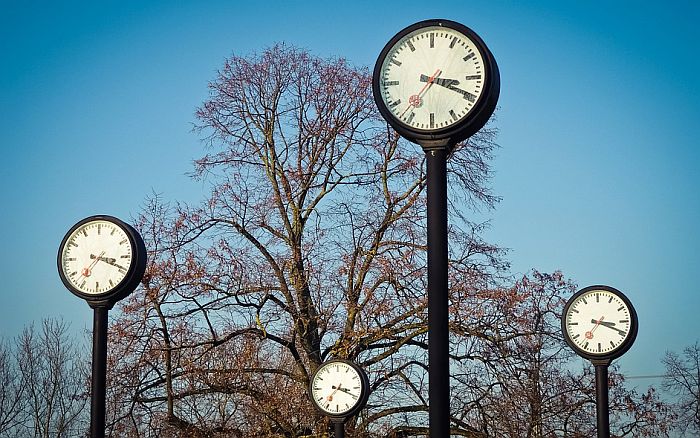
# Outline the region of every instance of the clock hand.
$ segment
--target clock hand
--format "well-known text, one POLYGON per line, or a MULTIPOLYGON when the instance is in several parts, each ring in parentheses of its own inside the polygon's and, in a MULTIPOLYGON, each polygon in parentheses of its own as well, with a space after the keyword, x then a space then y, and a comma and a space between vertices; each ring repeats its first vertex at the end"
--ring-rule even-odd
POLYGON ((400 118, 412 107, 418 107, 422 102, 422 95, 434 81, 437 76, 441 73, 441 69, 437 69, 433 75, 427 79, 426 83, 417 94, 411 95, 409 98, 409 106, 401 113, 400 118))
POLYGON ((339 390, 351 396, 356 399, 357 399, 357 396, 350 391, 350 389, 344 388, 339 388, 339 390))
POLYGON ((592 339, 593 337, 593 333, 599 326, 603 321, 604 317, 603 315, 599 320, 592 320, 595 324, 593 328, 589 331, 588 330, 585 334, 586 339, 592 339))
POLYGON ((335 387, 333 384, 332 387, 334 390, 327 398, 327 401, 332 401, 333 399, 333 397, 337 391, 341 389, 341 384, 339 384, 338 387, 335 387))
MULTIPOLYGON (((463 95, 463 97, 471 102, 475 102, 476 96, 471 93, 456 87, 456 85, 459 85, 459 81, 454 79, 438 78, 434 78, 433 83, 439 85, 463 95)), ((423 74, 421 74, 420 79, 421 82, 427 82, 430 78, 423 74)))
POLYGON ((450 90, 454 91, 463 95, 464 99, 465 99, 471 102, 475 102, 477 96, 469 92, 453 86, 450 84, 451 85, 446 85, 446 88, 450 90))
POLYGON ((95 259, 103 261, 110 264, 115 264, 116 260, 115 258, 101 257, 91 254, 90 257, 91 259, 95 259))
MULTIPOLYGON (((91 259, 95 259, 97 261, 103 261, 111 265, 119 268, 124 270, 128 270, 126 268, 116 263, 116 258, 112 258, 92 255, 91 253, 90 257, 91 259)), ((94 261, 93 264, 95 263, 94 261)))
POLYGON ((622 330, 615 327, 615 323, 611 322, 608 322, 600 321, 600 325, 611 329, 615 331, 616 331, 622 335, 626 335, 626 332, 622 330))
POLYGON ((81 273, 81 277, 88 277, 91 275, 91 271, 92 269, 100 258, 104 255, 105 251, 102 251, 99 256, 95 257, 95 256, 91 254, 90 258, 95 260, 88 266, 89 267, 83 269, 81 273))
MULTIPOLYGON (((448 88, 449 88, 454 85, 459 85, 459 81, 455 79, 437 78, 435 78, 434 81, 435 84, 448 88)), ((421 74, 420 79, 421 82, 426 82, 430 79, 427 75, 421 74)))
POLYGON ((116 263, 116 259, 112 258, 110 259, 106 259, 105 261, 111 265, 123 270, 127 270, 128 269, 116 263))

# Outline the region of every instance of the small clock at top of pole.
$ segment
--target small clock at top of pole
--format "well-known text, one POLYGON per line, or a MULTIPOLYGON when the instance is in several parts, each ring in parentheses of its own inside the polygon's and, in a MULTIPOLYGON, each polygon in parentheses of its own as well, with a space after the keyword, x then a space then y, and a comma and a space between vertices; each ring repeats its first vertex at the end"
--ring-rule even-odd
POLYGON ((484 126, 495 109, 500 90, 500 77, 495 59, 481 38, 469 28, 452 20, 432 19, 419 22, 407 27, 394 36, 380 53, 373 72, 373 91, 375 101, 381 114, 398 133, 409 140, 424 146, 432 141, 444 140, 453 145, 471 136, 484 126))
POLYGON ((629 299, 621 291, 609 286, 596 285, 587 287, 579 291, 571 297, 565 306, 561 321, 564 338, 567 343, 578 355, 593 361, 610 361, 621 356, 630 349, 636 338, 638 329, 638 320, 636 312, 629 299))
POLYGON ((335 359, 323 363, 316 371, 312 377, 309 389, 309 396, 315 407, 325 415, 337 422, 342 422, 356 414, 365 406, 369 396, 369 380, 363 369, 353 362, 339 359, 335 359))
POLYGON ((64 285, 75 295, 86 300, 93 307, 101 306, 109 308, 135 290, 142 278, 145 271, 147 255, 145 245, 140 235, 133 227, 114 217, 105 215, 96 215, 85 218, 74 225, 65 235, 59 247, 57 260, 59 275, 64 285))

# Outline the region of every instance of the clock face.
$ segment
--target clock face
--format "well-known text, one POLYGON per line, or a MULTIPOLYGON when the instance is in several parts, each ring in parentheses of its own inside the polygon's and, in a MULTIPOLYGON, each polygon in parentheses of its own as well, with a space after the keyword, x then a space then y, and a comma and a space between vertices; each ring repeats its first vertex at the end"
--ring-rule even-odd
POLYGON ((311 384, 310 393, 313 402, 320 410, 330 416, 341 416, 348 415, 366 401, 365 396, 367 382, 361 372, 348 362, 338 360, 324 363, 313 376, 311 384))
POLYGON ((133 263, 134 258, 131 238, 125 229, 114 222, 102 219, 97 219, 80 224, 65 238, 59 253, 59 266, 66 285, 81 293, 91 295, 99 295, 107 293, 117 288, 127 275, 133 263))
POLYGON ((627 350, 636 337, 637 321, 636 313, 627 299, 620 292, 608 287, 591 287, 583 290, 573 297, 566 306, 562 322, 565 337, 568 343, 580 354, 584 356, 599 357, 614 356, 627 350))
POLYGON ((411 130, 429 132, 442 130, 450 127, 465 119, 476 106, 485 90, 485 82, 489 73, 485 67, 484 57, 474 41, 458 30, 444 26, 433 25, 418 28, 406 34, 390 47, 381 64, 378 81, 381 100, 391 116, 402 125, 411 130))

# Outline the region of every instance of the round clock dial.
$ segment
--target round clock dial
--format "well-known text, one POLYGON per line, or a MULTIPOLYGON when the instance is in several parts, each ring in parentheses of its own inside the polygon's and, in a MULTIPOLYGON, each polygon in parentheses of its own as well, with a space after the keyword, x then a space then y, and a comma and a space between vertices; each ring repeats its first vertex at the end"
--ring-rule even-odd
POLYGON ((480 119, 474 132, 485 123, 495 107, 500 87, 497 68, 492 56, 479 37, 463 25, 445 20, 428 20, 406 28, 392 39, 382 52, 375 67, 373 87, 377 104, 384 117, 403 135, 410 138, 411 134, 453 134, 457 127, 466 124, 478 114, 480 119))
POLYGON ((581 290, 570 299, 565 308, 562 320, 562 327, 566 341, 577 353, 585 357, 617 357, 629 349, 634 341, 637 331, 637 315, 629 300, 619 291, 613 288, 605 286, 593 286, 581 290))
POLYGON ((109 216, 93 216, 83 220, 71 228, 64 238, 59 248, 58 259, 59 274, 64 284, 74 293, 84 298, 101 297, 126 288, 131 292, 139 282, 145 268, 145 248, 139 235, 133 228, 119 220, 109 216))
POLYGON ((352 415, 361 409, 366 402, 368 391, 368 381, 364 372, 356 365, 350 362, 339 360, 332 360, 321 365, 312 378, 310 389, 310 397, 317 408, 327 415, 334 417, 343 417, 352 415))
POLYGON ((471 110, 483 91, 483 82, 485 74, 483 57, 472 41, 456 30, 434 26, 429 26, 411 32, 398 41, 389 52, 382 66, 381 97, 395 118, 414 129, 431 130, 447 127, 459 121, 471 110))

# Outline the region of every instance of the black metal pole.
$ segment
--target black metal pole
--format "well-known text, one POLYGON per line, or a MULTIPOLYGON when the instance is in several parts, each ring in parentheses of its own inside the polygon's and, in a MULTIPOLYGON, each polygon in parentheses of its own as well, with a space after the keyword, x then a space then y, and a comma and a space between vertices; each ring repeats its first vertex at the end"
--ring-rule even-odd
POLYGON ((93 338, 92 375, 91 385, 92 389, 91 406, 91 438, 104 438, 105 434, 105 423, 106 379, 107 341, 108 315, 108 307, 94 307, 93 338))
POLYGON ((450 429, 449 356, 448 296, 448 250, 447 227, 447 178, 446 173, 447 147, 426 150, 427 164, 427 230, 428 258, 428 325, 429 359, 429 436, 433 438, 448 438, 450 429))
POLYGON ((335 422, 334 423, 334 433, 335 437, 333 438, 344 438, 345 434, 344 431, 345 433, 344 423, 339 421, 335 422))
POLYGON ((609 415, 609 398, 608 375, 608 363, 605 364, 594 364, 595 368, 596 390, 597 427, 597 438, 610 438, 609 415))

